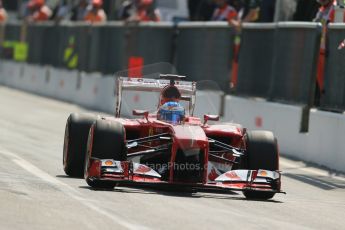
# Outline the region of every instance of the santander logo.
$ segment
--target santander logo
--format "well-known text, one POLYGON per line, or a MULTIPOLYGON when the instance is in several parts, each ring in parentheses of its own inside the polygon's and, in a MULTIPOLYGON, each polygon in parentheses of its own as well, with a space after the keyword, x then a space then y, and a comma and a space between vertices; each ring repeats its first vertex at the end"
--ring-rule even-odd
POLYGON ((144 165, 140 165, 135 171, 137 173, 146 173, 152 170, 148 167, 144 165))
POLYGON ((233 180, 240 180, 241 178, 234 172, 229 172, 225 174, 225 176, 233 180))

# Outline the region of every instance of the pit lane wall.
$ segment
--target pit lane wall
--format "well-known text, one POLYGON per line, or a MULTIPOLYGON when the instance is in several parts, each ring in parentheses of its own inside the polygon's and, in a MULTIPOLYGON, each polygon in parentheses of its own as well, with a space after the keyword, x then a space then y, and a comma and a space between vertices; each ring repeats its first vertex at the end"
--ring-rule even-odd
POLYGON ((280 152, 285 155, 305 161, 317 164, 335 170, 345 172, 345 155, 344 151, 345 145, 343 138, 345 134, 345 118, 344 114, 339 114, 311 109, 309 117, 309 127, 308 132, 300 132, 302 121, 303 106, 288 105, 271 102, 262 99, 235 97, 237 96, 226 96, 225 103, 225 113, 224 120, 231 121, 235 121, 243 125, 250 130, 257 129, 261 129, 273 131, 278 140, 280 152))
MULTIPOLYGON (((310 114, 308 132, 301 133, 303 106, 289 105, 259 99, 234 96, 229 95, 222 99, 222 93, 210 95, 200 91, 198 94, 195 115, 200 116, 206 113, 223 112, 223 121, 230 121, 242 124, 250 130, 257 129, 273 130, 279 141, 280 152, 285 155, 327 167, 331 169, 343 172, 345 171, 345 143, 342 139, 345 135, 345 115, 311 109, 310 114)), ((0 84, 44 96, 77 104, 89 108, 113 114, 115 106, 115 85, 113 76, 103 76, 99 73, 87 73, 33 65, 8 61, 0 61, 0 84)), ((148 103, 152 104, 152 100, 145 100, 138 95, 134 94, 125 98, 124 104, 129 104, 131 108, 135 107, 139 108, 148 103)), ((125 114, 130 115, 131 111, 127 110, 125 114)))

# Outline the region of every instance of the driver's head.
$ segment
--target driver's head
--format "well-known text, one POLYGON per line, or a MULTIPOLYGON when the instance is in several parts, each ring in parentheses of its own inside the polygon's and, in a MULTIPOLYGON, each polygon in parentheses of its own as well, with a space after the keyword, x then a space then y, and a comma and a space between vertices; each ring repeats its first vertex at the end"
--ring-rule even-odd
POLYGON ((177 87, 172 85, 167 85, 169 86, 164 87, 161 94, 161 104, 165 104, 163 103, 170 101, 174 101, 178 102, 180 100, 181 96, 181 94, 177 87))

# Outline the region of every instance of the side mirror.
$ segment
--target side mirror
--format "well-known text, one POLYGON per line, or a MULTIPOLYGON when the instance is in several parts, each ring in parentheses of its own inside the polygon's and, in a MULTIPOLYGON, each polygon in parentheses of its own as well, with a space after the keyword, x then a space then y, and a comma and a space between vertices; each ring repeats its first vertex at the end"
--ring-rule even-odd
POLYGON ((209 120, 212 121, 219 121, 219 115, 211 115, 205 114, 204 117, 204 124, 206 124, 209 120))
POLYGON ((135 116, 144 116, 147 121, 148 119, 149 112, 146 110, 133 110, 133 113, 131 113, 135 116))

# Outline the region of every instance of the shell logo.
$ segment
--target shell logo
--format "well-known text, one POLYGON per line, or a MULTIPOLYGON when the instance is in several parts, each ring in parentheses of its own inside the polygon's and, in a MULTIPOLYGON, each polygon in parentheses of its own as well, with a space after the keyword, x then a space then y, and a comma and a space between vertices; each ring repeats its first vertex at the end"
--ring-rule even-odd
POLYGON ((108 160, 108 162, 107 160, 104 164, 107 166, 112 166, 113 165, 113 161, 108 160))
POLYGON ((267 171, 260 171, 259 176, 261 176, 266 177, 267 175, 267 171))

